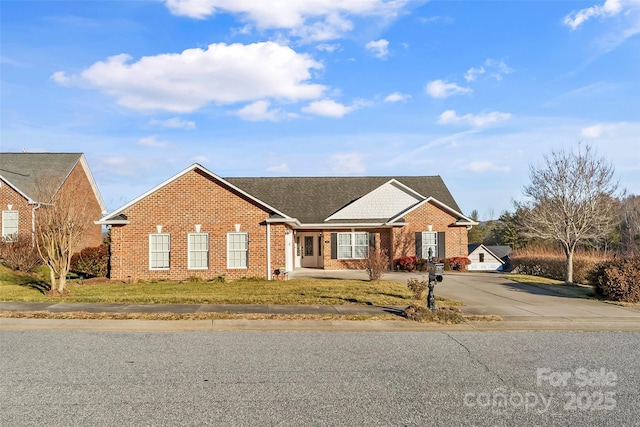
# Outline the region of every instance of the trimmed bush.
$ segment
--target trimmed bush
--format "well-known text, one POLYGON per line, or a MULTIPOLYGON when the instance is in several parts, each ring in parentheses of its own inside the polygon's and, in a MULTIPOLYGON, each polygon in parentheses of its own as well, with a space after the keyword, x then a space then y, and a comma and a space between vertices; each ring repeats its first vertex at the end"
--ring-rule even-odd
POLYGON ((636 257, 631 259, 610 261, 599 264, 594 270, 591 277, 595 284, 597 290, 604 298, 615 301, 634 303, 640 302, 640 257, 636 257))
POLYGON ((403 256, 395 260, 395 265, 397 270, 398 269, 406 271, 413 271, 415 270, 418 259, 416 256, 403 256))
POLYGON ((86 248, 72 256, 70 270, 74 272, 96 277, 106 277, 108 271, 109 253, 107 245, 100 245, 102 246, 86 248))
POLYGON ((452 258, 448 258, 450 269, 460 271, 467 271, 467 267, 471 262, 469 258, 465 257, 450 257, 452 258))

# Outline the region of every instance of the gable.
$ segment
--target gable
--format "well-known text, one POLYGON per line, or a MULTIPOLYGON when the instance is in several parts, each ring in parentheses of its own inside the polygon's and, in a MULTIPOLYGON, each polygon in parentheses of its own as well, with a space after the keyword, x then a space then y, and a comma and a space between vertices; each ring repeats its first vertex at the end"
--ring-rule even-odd
POLYGON ((0 176, 30 203, 49 202, 53 194, 39 195, 38 192, 42 190, 41 182, 45 181, 50 184, 54 191, 58 191, 72 172, 78 166, 82 167, 84 173, 100 207, 102 212, 106 212, 105 206, 97 186, 83 154, 79 153, 0 153, 0 176))
POLYGON ((491 250, 487 247, 482 244, 474 244, 469 246, 469 257, 476 254, 483 253, 489 257, 503 265, 505 262, 491 250))
POLYGON ((326 221, 339 220, 389 219, 410 208, 425 199, 393 179, 353 202, 326 218, 326 221))
POLYGON ((173 176, 167 180, 102 218, 96 223, 107 225, 120 225, 127 224, 126 213, 137 205, 146 203, 152 198, 157 204, 160 200, 163 211, 172 214, 173 210, 172 206, 177 206, 187 209, 192 208, 197 201, 208 205, 222 202, 225 196, 209 194, 213 191, 213 186, 222 188, 227 195, 232 194, 258 207, 270 215, 286 218, 283 213, 224 180, 198 164, 193 165, 173 176), (205 178, 211 184, 195 187, 189 184, 189 180, 205 178), (172 191, 171 187, 178 187, 172 191))
POLYGON ((433 197, 455 210, 459 212, 459 208, 440 176, 394 177, 287 177, 265 178, 225 178, 225 180, 270 205, 276 207, 281 211, 305 224, 319 224, 324 222, 327 218, 392 180, 425 197, 433 197))
POLYGON ((53 181, 56 188, 60 187, 80 158, 81 153, 0 153, 0 175, 13 187, 27 198, 31 202, 46 202, 49 200, 37 200, 38 184, 41 180, 53 181))

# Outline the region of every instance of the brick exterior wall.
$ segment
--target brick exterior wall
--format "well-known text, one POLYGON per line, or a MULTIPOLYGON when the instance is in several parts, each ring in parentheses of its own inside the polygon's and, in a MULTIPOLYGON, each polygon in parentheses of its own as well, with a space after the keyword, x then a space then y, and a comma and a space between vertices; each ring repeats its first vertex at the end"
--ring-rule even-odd
MULTIPOLYGON (((99 202, 96 198, 91 186, 90 182, 82 166, 78 162, 63 184, 60 193, 68 192, 80 203, 84 205, 88 213, 88 230, 85 234, 80 243, 76 249, 78 251, 86 247, 99 246, 102 242, 102 226, 94 224, 94 221, 99 220, 102 214, 99 202)), ((0 207, 3 211, 8 209, 8 205, 12 204, 12 210, 18 210, 18 224, 19 234, 31 237, 33 229, 33 210, 36 205, 29 205, 27 199, 8 185, 3 180, 0 189, 0 207)), ((39 209, 36 209, 35 214, 37 215, 39 209)))
MULTIPOLYGON (((183 280, 193 276, 208 279, 223 275, 230 280, 245 277, 267 277, 267 226, 265 222, 270 213, 243 195, 236 193, 198 170, 192 170, 136 203, 123 212, 131 224, 111 227, 111 279, 125 281, 166 279, 173 280, 183 280), (209 234, 209 265, 207 270, 193 270, 188 268, 188 234, 195 232, 195 224, 201 224, 200 232, 209 234), (235 224, 240 224, 240 232, 248 232, 248 267, 244 269, 227 269, 227 233, 235 231, 235 224), (166 270, 151 270, 149 256, 149 235, 157 232, 156 225, 162 225, 162 233, 170 233, 170 268, 166 270)), ((271 260, 272 270, 285 263, 285 226, 281 224, 270 224, 271 244, 271 260)))
POLYGON ((87 213, 86 217, 88 224, 88 228, 76 249, 78 251, 87 247, 95 247, 101 245, 103 240, 102 235, 102 226, 93 223, 101 218, 102 212, 100 205, 91 186, 89 179, 82 166, 79 162, 70 173, 59 192, 64 193, 68 192, 73 199, 79 203, 82 203, 87 213))
MULTIPOLYGON (((389 268, 392 268, 393 260, 405 255, 416 256, 415 238, 415 232, 427 231, 430 224, 433 232, 445 232, 445 254, 447 258, 452 257, 467 256, 468 245, 467 230, 465 226, 452 226, 457 219, 434 204, 426 203, 403 217, 408 225, 404 227, 373 229, 357 229, 353 231, 376 233, 376 246, 389 253, 390 263, 389 268)), ((331 253, 330 234, 334 232, 344 232, 349 230, 323 230, 324 240, 323 254, 324 268, 329 270, 338 269, 364 269, 363 260, 349 260, 331 259, 331 253)))
POLYGON ((32 210, 34 206, 28 204, 27 199, 12 188, 4 180, 0 180, 0 210, 4 211, 9 210, 7 205, 12 205, 10 210, 18 211, 18 234, 31 237, 32 233, 32 210))
MULTIPOLYGON (((226 186, 198 169, 194 169, 179 177, 121 212, 130 223, 126 225, 113 225, 111 231, 111 279, 126 282, 134 282, 140 280, 184 280, 194 276, 204 279, 211 279, 221 275, 231 280, 247 277, 265 277, 278 268, 286 265, 286 232, 289 226, 279 223, 266 224, 270 214, 264 207, 226 186), (227 268, 227 233, 235 231, 235 224, 240 224, 240 232, 249 233, 248 268, 238 269, 227 268), (188 269, 188 233, 194 233, 196 224, 200 224, 200 232, 209 234, 209 248, 208 269, 188 269), (170 268, 161 270, 150 269, 149 236, 156 233, 158 224, 162 226, 161 233, 170 235, 170 268), (271 267, 267 273, 267 226, 271 239, 271 267)), ((402 255, 415 255, 415 231, 428 231, 429 224, 434 232, 442 231, 446 233, 446 256, 466 256, 467 244, 467 228, 452 225, 457 219, 435 205, 427 203, 407 214, 404 218, 409 225, 404 227, 372 229, 354 229, 376 234, 376 247, 388 251, 390 258, 389 268, 392 268, 393 260, 402 255)), ((303 230, 305 234, 316 236, 322 233, 322 260, 324 269, 364 269, 363 260, 345 260, 331 259, 331 234, 348 230, 317 229, 313 230, 303 230)))
POLYGON ((433 232, 445 232, 445 257, 450 257, 467 256, 468 252, 468 242, 466 226, 453 226, 457 218, 446 212, 437 206, 431 203, 426 203, 404 216, 405 221, 408 225, 400 229, 393 229, 393 238, 394 244, 392 252, 394 259, 404 255, 412 256, 416 256, 415 239, 415 233, 427 231, 430 224, 433 232))

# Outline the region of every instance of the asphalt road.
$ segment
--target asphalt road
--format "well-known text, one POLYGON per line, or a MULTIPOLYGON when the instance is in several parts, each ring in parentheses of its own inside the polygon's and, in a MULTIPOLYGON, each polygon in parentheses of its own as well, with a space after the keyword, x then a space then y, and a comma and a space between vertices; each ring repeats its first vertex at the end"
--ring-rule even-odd
POLYGON ((0 338, 0 426, 199 426, 204 425, 245 426, 268 425, 291 426, 322 425, 333 426, 470 425, 562 425, 633 426, 640 420, 640 372, 637 356, 640 352, 640 333, 520 332, 182 332, 144 333, 51 331, 2 331, 0 338))

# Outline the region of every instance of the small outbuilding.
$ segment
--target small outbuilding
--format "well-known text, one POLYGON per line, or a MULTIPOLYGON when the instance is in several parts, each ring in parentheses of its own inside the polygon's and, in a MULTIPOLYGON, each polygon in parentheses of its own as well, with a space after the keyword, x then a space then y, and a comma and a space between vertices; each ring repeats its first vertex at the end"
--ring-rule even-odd
POLYGON ((468 267, 468 271, 506 271, 510 270, 510 261, 511 247, 503 245, 499 246, 486 246, 482 244, 471 244, 469 247, 469 252, 468 257, 472 263, 468 267))

